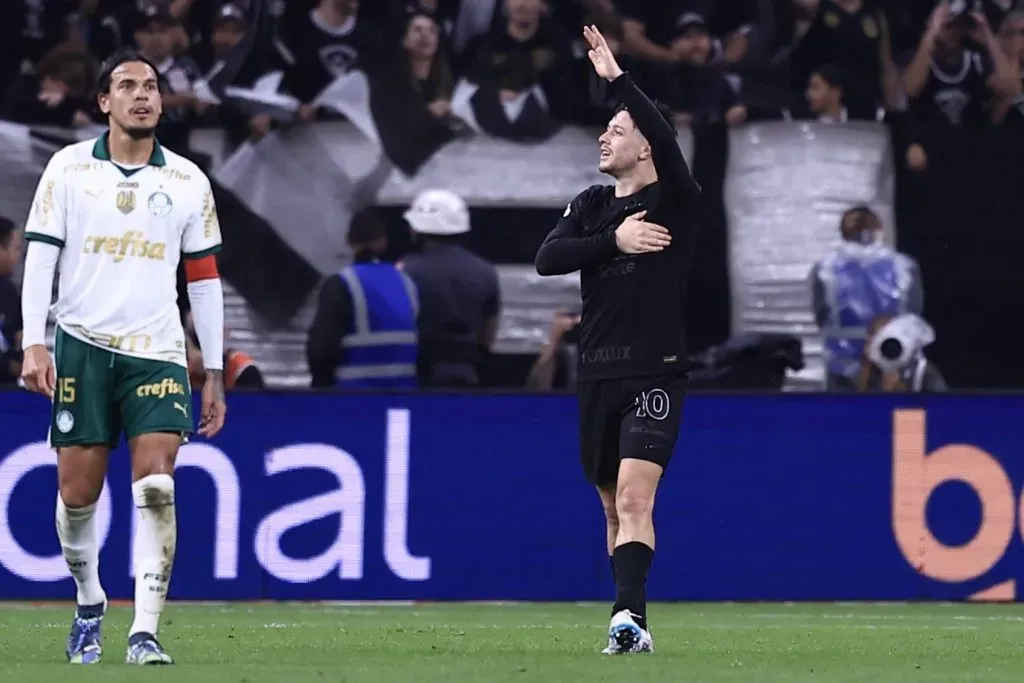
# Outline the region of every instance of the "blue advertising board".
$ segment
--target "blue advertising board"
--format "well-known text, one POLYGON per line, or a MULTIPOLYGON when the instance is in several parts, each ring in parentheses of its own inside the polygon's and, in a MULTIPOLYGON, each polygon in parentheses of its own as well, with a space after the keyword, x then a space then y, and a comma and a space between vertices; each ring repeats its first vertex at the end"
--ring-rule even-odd
MULTIPOLYGON (((178 599, 485 600, 606 600, 611 592, 601 507, 579 468, 575 399, 565 396, 487 395, 349 395, 282 394, 230 395, 227 427, 212 441, 197 440, 182 449, 177 477, 178 552, 170 596, 178 599)), ((1015 599, 1024 559, 1020 489, 1024 482, 1023 433, 1024 396, 935 396, 710 395, 689 398, 678 450, 657 497, 658 547, 648 593, 653 600, 820 600, 1015 599)), ((48 405, 38 397, 11 391, 0 396, 0 599, 70 599, 75 593, 53 529, 56 483, 54 454, 45 445, 48 405)), ((128 454, 116 451, 97 514, 102 539, 101 574, 109 596, 129 599, 133 593, 130 541, 134 521, 128 454)))

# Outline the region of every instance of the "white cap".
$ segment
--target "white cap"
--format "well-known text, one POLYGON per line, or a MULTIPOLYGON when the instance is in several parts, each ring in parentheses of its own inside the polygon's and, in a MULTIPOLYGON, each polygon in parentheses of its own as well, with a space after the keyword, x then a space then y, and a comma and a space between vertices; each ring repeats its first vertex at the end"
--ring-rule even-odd
POLYGON ((452 236, 468 233, 470 229, 469 211, 464 201, 454 193, 446 190, 427 190, 418 195, 409 209, 403 215, 414 231, 421 234, 439 236, 452 236))

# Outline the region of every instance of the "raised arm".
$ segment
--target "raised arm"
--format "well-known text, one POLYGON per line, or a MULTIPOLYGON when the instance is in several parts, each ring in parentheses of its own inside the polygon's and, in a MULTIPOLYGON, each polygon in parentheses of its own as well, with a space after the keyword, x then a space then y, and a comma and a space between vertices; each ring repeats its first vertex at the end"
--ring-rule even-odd
POLYGON ((647 140, 651 147, 652 159, 660 182, 663 186, 681 189, 685 195, 691 196, 697 193, 698 188, 678 144, 675 130, 654 105, 633 81, 628 73, 623 73, 612 82, 612 91, 625 106, 640 132, 647 140))
POLYGON ((584 237, 583 232, 582 213, 589 190, 575 198, 567 207, 555 227, 543 242, 536 255, 535 264, 537 272, 543 276, 568 274, 582 269, 590 265, 611 259, 618 253, 615 232, 606 232, 584 237))
POLYGON ((599 30, 593 26, 584 28, 584 35, 591 48, 588 54, 598 75, 612 83, 613 92, 627 109, 639 131, 647 140, 651 147, 652 158, 661 185, 680 191, 684 197, 692 196, 699 191, 678 144, 675 130, 658 109, 636 85, 629 74, 623 72, 599 30))

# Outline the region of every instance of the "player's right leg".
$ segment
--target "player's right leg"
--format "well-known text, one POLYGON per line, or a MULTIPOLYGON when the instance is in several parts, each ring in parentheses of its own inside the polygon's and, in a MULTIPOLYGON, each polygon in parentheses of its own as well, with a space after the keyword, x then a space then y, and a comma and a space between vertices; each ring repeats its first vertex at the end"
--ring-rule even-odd
MULTIPOLYGON (((605 516, 606 536, 606 548, 613 578, 617 582, 617 570, 614 553, 617 538, 620 532, 620 525, 616 499, 616 489, 619 467, 619 407, 620 397, 619 383, 614 381, 582 382, 578 386, 580 456, 585 475, 597 489, 605 516)), ((615 639, 610 637, 603 654, 618 654, 622 651, 615 639)))
POLYGON ((120 428, 111 406, 109 378, 110 352, 69 337, 58 328, 55 353, 56 359, 57 390, 54 397, 49 442, 58 452, 57 462, 59 491, 56 508, 56 527, 62 550, 77 587, 76 610, 66 648, 67 659, 74 664, 90 664, 98 662, 102 655, 101 627, 106 605, 106 596, 99 579, 99 540, 95 517, 96 505, 103 487, 111 449, 116 443, 120 428))
POLYGON ((90 664, 99 662, 102 655, 102 642, 101 627, 107 600, 99 578, 99 541, 95 518, 96 506, 105 478, 110 449, 105 446, 73 446, 58 448, 58 474, 59 488, 56 511, 56 528, 62 551, 77 588, 76 609, 66 647, 67 659, 74 664, 90 664))
POLYGON ((621 459, 616 482, 616 508, 620 524, 614 552, 616 571, 616 599, 608 638, 617 642, 622 652, 653 652, 653 641, 647 622, 646 584, 655 549, 655 534, 653 522, 654 501, 659 483, 671 459, 679 433, 686 386, 686 376, 681 375, 656 378, 641 378, 623 383, 624 412, 621 418, 618 451, 621 459))

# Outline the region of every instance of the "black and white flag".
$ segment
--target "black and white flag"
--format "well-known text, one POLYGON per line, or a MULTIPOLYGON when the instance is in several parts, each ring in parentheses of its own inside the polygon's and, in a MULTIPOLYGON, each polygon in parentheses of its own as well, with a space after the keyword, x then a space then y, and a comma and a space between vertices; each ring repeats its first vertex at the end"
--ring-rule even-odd
POLYGON ((541 86, 536 85, 517 94, 514 98, 506 100, 495 86, 478 84, 463 78, 457 85, 452 100, 452 113, 465 122, 475 132, 518 142, 542 142, 548 140, 560 130, 561 126, 551 115, 548 100, 541 86))
MULTIPOLYGON (((337 140, 314 125, 285 126, 256 142, 244 142, 212 175, 223 197, 217 196, 220 213, 249 211, 253 217, 239 223, 268 225, 275 237, 262 240, 271 250, 269 254, 250 239, 243 248, 249 263, 246 286, 235 286, 263 316, 276 321, 297 311, 322 276, 334 273, 349 261, 345 237, 351 215, 373 202, 395 167, 408 177, 413 175, 455 136, 451 129, 431 114, 408 85, 384 75, 371 77, 356 69, 338 78, 311 104, 341 114, 359 131, 368 144, 359 154, 374 160, 361 176, 354 177, 344 156, 353 154, 351 149, 338 149, 337 140), (274 258, 280 253, 295 253, 317 276, 308 278, 303 268, 292 267, 301 277, 291 280, 271 266, 274 258)), ((266 113, 285 123, 299 109, 299 101, 279 92, 280 74, 270 74, 248 90, 228 87, 223 91, 235 101, 246 100, 254 113, 266 113)))

